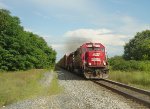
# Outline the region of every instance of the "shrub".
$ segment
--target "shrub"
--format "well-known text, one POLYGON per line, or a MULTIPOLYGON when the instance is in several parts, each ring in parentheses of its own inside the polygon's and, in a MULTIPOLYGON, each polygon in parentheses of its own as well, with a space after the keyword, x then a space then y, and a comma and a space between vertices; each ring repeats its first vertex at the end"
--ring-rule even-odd
POLYGON ((142 61, 128 60, 128 61, 123 59, 121 56, 116 56, 114 57, 109 59, 109 63, 112 69, 114 70, 129 71, 150 71, 150 61, 142 61))

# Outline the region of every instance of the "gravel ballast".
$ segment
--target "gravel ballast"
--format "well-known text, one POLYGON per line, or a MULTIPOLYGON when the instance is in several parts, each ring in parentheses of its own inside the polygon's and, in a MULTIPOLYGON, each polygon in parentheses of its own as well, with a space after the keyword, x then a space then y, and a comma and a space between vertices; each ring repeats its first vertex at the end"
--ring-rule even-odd
POLYGON ((110 91, 109 90, 102 87, 96 84, 91 81, 87 80, 82 79, 84 78, 79 77, 76 75, 74 75, 69 72, 62 70, 59 73, 60 84, 65 87, 65 92, 69 94, 74 98, 76 98, 78 101, 79 108, 84 109, 119 109, 128 109, 147 108, 145 107, 140 105, 132 101, 110 91))
MULTIPOLYGON (((140 105, 130 100, 125 98, 106 89, 92 82, 93 81, 86 80, 78 76, 64 70, 61 69, 57 71, 58 75, 59 84, 64 88, 64 91, 61 93, 57 95, 55 95, 44 97, 39 97, 22 101, 18 102, 2 108, 3 109, 135 109, 139 108, 139 109, 143 108, 147 108, 145 107, 140 105)), ((52 77, 51 73, 49 73, 45 74, 46 78, 42 79, 40 82, 44 83, 44 87, 45 87, 49 84, 52 77)))

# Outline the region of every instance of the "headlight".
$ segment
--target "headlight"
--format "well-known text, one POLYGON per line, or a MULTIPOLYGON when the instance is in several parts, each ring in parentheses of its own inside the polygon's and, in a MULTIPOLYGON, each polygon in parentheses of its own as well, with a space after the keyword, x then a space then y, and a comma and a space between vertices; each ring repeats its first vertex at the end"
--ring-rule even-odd
POLYGON ((104 66, 107 64, 105 63, 107 62, 103 61, 104 66))
POLYGON ((91 63, 88 64, 91 65, 91 63))

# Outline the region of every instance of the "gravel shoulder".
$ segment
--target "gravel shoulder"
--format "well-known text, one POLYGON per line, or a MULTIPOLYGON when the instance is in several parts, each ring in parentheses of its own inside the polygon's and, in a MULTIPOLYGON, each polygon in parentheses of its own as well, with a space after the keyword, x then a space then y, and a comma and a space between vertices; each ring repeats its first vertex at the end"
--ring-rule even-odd
MULTIPOLYGON (((111 91, 96 84, 91 81, 87 80, 83 80, 85 79, 79 77, 75 75, 73 75, 69 72, 62 70, 60 70, 58 74, 59 74, 60 84, 65 87, 65 92, 73 98, 77 100, 78 105, 78 108, 83 109, 128 109, 147 108, 145 107, 140 105, 136 103, 129 99, 127 99, 111 91)), ((73 102, 72 104, 74 104, 73 102)))
MULTIPOLYGON (((90 81, 84 79, 71 73, 61 69, 55 72, 59 73, 58 74, 58 79, 59 83, 63 88, 64 86, 64 92, 61 93, 57 95, 48 96, 44 96, 26 100, 15 103, 10 105, 3 108, 1 109, 135 109, 140 108, 138 109, 145 108, 145 107, 138 104, 130 100, 116 94, 90 81)), ((50 84, 51 81, 53 76, 52 77, 51 73, 45 73, 45 74, 44 78, 40 81, 40 84, 43 84, 45 88, 46 87, 50 84)))

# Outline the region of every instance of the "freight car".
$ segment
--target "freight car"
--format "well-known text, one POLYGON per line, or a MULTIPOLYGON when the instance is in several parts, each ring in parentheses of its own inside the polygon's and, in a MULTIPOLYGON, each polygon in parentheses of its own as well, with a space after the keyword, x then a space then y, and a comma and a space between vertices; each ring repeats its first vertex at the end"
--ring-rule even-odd
POLYGON ((109 71, 108 67, 107 56, 106 58, 105 47, 100 43, 93 43, 89 42, 91 43, 85 43, 79 47, 76 51, 73 52, 68 55, 64 55, 64 56, 58 63, 59 66, 70 71, 80 73, 78 74, 83 74, 87 79, 91 79, 96 78, 94 79, 107 78, 108 76, 108 71, 109 71))

